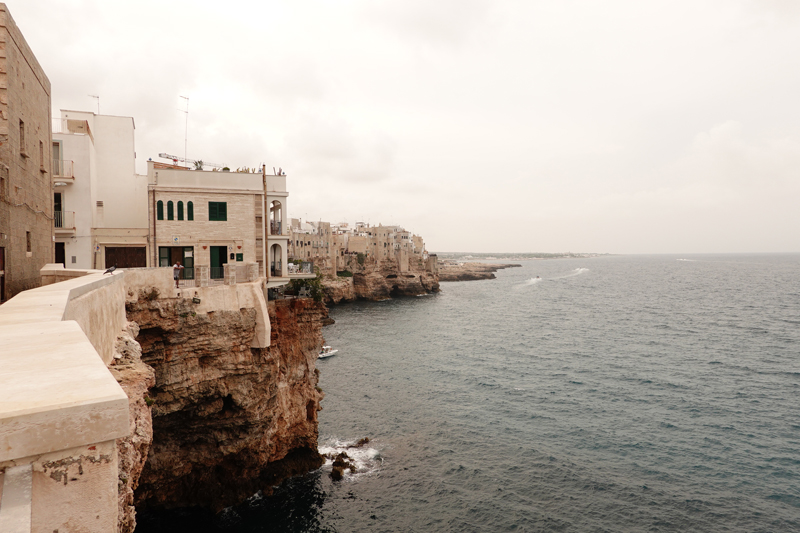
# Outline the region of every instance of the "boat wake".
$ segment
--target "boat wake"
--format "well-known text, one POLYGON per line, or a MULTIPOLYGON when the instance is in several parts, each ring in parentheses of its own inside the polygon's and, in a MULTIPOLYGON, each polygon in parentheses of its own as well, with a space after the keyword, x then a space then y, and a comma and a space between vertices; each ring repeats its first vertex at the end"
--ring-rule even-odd
POLYGON ((377 472, 383 463, 383 458, 378 450, 368 445, 370 439, 362 439, 358 441, 342 441, 335 438, 330 438, 318 447, 318 452, 325 457, 325 463, 321 468, 328 471, 333 469, 334 462, 342 454, 346 454, 344 460, 349 466, 343 470, 343 480, 354 480, 366 475, 370 475, 377 472))
POLYGON ((572 277, 580 275, 590 271, 588 270, 590 269, 581 267, 573 270, 563 275, 550 278, 554 280, 559 279, 563 279, 572 277))
POLYGON ((544 279, 538 277, 536 278, 531 278, 525 281, 525 285, 533 285, 542 282, 543 280, 544 279))

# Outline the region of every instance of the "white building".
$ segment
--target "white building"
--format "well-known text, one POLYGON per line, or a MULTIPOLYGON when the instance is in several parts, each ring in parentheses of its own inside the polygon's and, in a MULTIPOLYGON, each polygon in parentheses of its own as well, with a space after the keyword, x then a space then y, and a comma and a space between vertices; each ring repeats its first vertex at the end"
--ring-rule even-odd
POLYGON ((148 267, 146 248, 148 243, 147 177, 135 173, 134 121, 132 117, 109 116, 86 112, 61 110, 61 119, 54 120, 53 135, 53 170, 55 225, 55 263, 64 263, 67 268, 98 269, 115 265, 119 267, 148 267))

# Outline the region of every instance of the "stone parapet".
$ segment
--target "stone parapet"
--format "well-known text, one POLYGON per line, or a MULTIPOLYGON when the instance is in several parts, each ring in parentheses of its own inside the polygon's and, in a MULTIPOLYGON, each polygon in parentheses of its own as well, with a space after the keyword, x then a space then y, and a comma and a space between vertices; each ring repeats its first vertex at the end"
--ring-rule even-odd
POLYGON ((104 359, 113 359, 114 342, 126 323, 124 276, 85 272, 83 276, 22 292, 0 307, 0 469, 3 485, 0 495, 0 530, 46 532, 57 530, 114 531, 117 525, 118 508, 116 500, 118 477, 116 439, 129 433, 128 398, 108 370, 104 359), (18 510, 30 507, 29 524, 17 525, 18 510))
POLYGON ((236 265, 233 263, 226 263, 224 266, 224 285, 235 285, 237 277, 236 274, 236 265))

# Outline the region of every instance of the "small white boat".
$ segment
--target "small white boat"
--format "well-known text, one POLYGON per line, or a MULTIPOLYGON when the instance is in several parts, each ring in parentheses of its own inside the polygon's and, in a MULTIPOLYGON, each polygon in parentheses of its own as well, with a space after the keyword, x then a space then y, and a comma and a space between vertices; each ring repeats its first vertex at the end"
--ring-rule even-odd
POLYGON ((321 351, 319 353, 318 358, 320 359, 330 357, 338 353, 338 349, 332 349, 331 346, 323 346, 321 351))

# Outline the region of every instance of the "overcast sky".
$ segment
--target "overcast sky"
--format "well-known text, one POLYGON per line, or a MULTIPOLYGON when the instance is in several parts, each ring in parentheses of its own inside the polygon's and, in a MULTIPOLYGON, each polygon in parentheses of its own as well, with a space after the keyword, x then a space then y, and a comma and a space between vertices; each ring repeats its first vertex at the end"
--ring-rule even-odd
POLYGON ((429 251, 671 253, 728 252, 800 252, 800 2, 793 0, 567 0, 227 1, 6 0, 7 5, 51 81, 54 118, 61 109, 96 110, 96 101, 87 95, 100 95, 100 113, 135 117, 138 172, 161 152, 184 154, 185 96, 189 96, 188 157, 235 166, 282 166, 288 178, 290 216, 313 220, 399 224, 424 237, 429 251))

